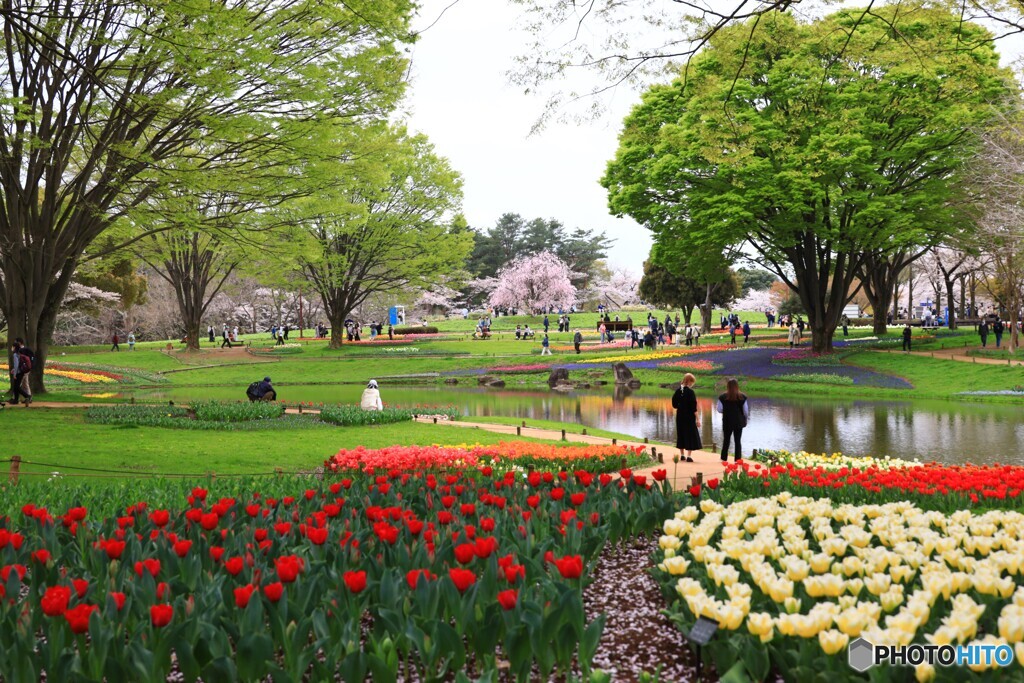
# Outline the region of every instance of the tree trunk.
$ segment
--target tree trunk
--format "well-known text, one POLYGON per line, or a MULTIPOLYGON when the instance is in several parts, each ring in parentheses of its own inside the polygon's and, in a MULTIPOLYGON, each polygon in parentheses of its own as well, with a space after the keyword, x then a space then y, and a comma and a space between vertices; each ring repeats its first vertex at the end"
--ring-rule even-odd
POLYGON ((701 310, 702 322, 702 333, 707 334, 711 332, 711 323, 713 311, 713 307, 712 303, 714 293, 719 285, 710 283, 707 283, 705 301, 701 310))
POLYGON ((342 347, 346 331, 344 323, 345 315, 332 316, 328 316, 330 322, 331 330, 329 345, 329 349, 338 349, 342 347))
POLYGON ((879 291, 878 295, 872 301, 872 296, 868 294, 867 286, 865 289, 865 293, 868 297, 872 305, 873 317, 873 335, 883 335, 887 333, 888 316, 889 308, 892 302, 893 290, 891 287, 885 287, 879 291))
POLYGON ((948 278, 944 278, 946 289, 948 314, 947 315, 947 325, 948 329, 953 330, 957 329, 956 316, 956 310, 954 294, 954 283, 952 279, 948 278))
POLYGON ((689 306, 683 306, 682 309, 684 316, 684 321, 686 324, 690 324, 694 308, 693 304, 689 306))

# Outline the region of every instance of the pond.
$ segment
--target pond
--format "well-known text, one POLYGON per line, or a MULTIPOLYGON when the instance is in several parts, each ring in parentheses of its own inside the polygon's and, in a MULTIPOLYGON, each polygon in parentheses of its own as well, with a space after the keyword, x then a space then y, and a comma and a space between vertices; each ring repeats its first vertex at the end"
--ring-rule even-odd
MULTIPOLYGON (((743 436, 743 449, 748 456, 753 448, 819 452, 842 452, 849 455, 882 455, 954 463, 1024 463, 1020 448, 1024 434, 1021 406, 939 401, 876 401, 751 397, 751 421, 743 436)), ((457 405, 465 416, 498 416, 566 422, 674 443, 675 426, 669 391, 645 389, 628 394, 611 388, 562 394, 545 390, 525 391, 433 386, 383 386, 381 392, 386 403, 402 405, 457 405)), ((362 389, 362 386, 282 386, 282 399, 293 401, 357 402, 362 389)), ((137 398, 188 401, 200 392, 204 398, 241 398, 238 388, 206 388, 138 392, 137 398)), ((699 396, 705 447, 722 441, 720 420, 713 413, 713 397, 699 396)))

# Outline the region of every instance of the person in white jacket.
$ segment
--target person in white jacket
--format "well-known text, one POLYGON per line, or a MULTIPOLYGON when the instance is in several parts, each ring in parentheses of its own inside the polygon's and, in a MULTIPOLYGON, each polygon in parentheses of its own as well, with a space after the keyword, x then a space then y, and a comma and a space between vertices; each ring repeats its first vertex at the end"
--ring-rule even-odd
POLYGON ((366 388, 362 393, 360 405, 363 410, 372 411, 381 411, 383 408, 382 402, 376 380, 370 380, 366 388))

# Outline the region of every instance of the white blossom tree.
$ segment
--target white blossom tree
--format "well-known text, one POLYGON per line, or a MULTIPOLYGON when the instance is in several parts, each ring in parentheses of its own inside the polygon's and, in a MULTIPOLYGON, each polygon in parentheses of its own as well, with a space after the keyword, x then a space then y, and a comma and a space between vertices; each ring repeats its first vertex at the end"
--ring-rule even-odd
POLYGON ((518 259, 501 270, 497 277, 498 285, 490 295, 490 306, 501 309, 522 309, 528 311, 534 311, 543 307, 558 307, 567 308, 575 303, 577 295, 576 287, 572 283, 573 273, 565 262, 552 253, 545 251, 531 256, 518 259))
POLYGON ((594 300, 614 309, 618 309, 640 303, 640 298, 638 293, 639 279, 635 273, 625 268, 616 268, 607 275, 594 282, 586 299, 590 301, 594 300))

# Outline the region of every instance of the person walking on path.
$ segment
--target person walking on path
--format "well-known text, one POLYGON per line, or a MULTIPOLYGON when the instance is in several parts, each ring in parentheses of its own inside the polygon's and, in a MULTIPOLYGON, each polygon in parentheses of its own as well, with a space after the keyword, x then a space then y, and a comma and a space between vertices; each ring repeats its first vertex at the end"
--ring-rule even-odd
POLYGON ((702 449, 702 443, 700 435, 700 417, 696 395, 693 389, 696 380, 694 375, 686 372, 680 385, 672 397, 672 406, 676 411, 677 447, 684 455, 686 462, 693 462, 692 451, 702 449))
POLYGON ((745 346, 748 343, 751 330, 750 326, 748 321, 744 321, 742 327, 742 331, 744 338, 744 342, 745 346))
POLYGON ((734 346, 736 345, 736 338, 737 330, 735 325, 731 321, 728 326, 730 337, 730 344, 734 346))
POLYGON ((583 340, 582 333, 577 329, 574 334, 573 341, 576 354, 581 354, 581 344, 583 340))
POLYGON ((378 385, 376 381, 371 379, 368 383, 362 394, 360 402, 360 407, 366 411, 383 411, 383 406, 379 391, 378 385))
POLYGON ((848 315, 844 314, 841 319, 841 321, 843 332, 843 336, 846 337, 848 336, 848 332, 849 320, 848 315))
POLYGON ((734 447, 735 462, 740 462, 742 458, 741 435, 749 420, 749 403, 746 395, 740 392, 738 382, 735 378, 730 378, 727 383, 727 391, 719 396, 716 408, 718 413, 722 414, 723 440, 723 447, 721 453, 721 462, 727 462, 730 439, 734 439, 735 449, 734 447))
POLYGON ((224 348, 226 345, 229 349, 232 348, 231 342, 229 336, 229 332, 226 324, 223 329, 222 336, 222 343, 220 348, 224 348))
POLYGON ((993 333, 995 337, 995 345, 997 349, 1000 348, 1001 340, 1002 335, 1004 330, 1004 325, 1001 319, 997 317, 993 324, 992 329, 993 333))
POLYGON ((548 332, 550 323, 548 315, 545 314, 544 318, 543 319, 543 325, 545 336, 548 332))
POLYGON ((909 321, 905 326, 902 332, 902 350, 906 352, 911 351, 911 340, 912 332, 909 321))
POLYGON ((130 332, 127 339, 129 347, 129 351, 134 351, 136 341, 135 337, 134 332, 130 332))
POLYGON ((790 324, 788 335, 788 341, 791 349, 796 345, 798 346, 800 342, 800 332, 795 322, 790 324))
POLYGON ((112 343, 111 352, 115 351, 119 351, 119 335, 115 332, 112 337, 112 343))
POLYGON ((215 343, 215 336, 214 329, 212 325, 208 325, 208 338, 210 343, 215 343))
POLYGON ((541 355, 551 355, 549 336, 545 331, 541 343, 542 346, 541 355))
POLYGON ((32 397, 28 384, 28 374, 31 368, 32 359, 26 351, 28 347, 24 347, 16 340, 10 344, 11 358, 9 366, 12 399, 10 403, 15 406, 19 401, 19 397, 23 397, 25 406, 31 405, 32 397))
POLYGON ((980 324, 978 330, 980 336, 981 344, 982 348, 986 348, 989 331, 987 320, 983 319, 980 324))

